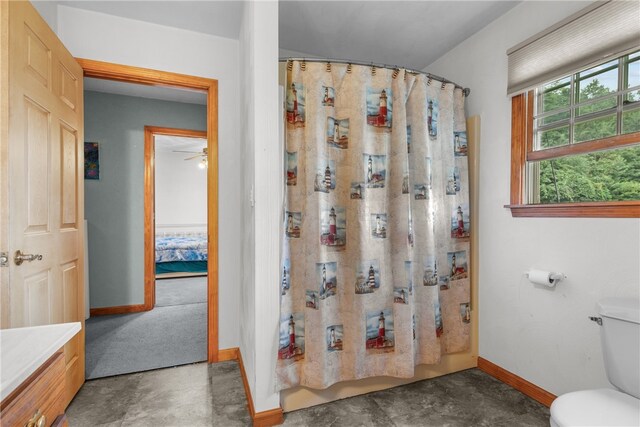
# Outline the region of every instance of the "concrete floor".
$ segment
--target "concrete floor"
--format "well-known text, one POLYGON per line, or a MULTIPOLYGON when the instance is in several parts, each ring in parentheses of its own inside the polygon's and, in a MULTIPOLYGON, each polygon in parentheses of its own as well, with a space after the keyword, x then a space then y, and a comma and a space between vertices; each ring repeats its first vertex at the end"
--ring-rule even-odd
MULTIPOLYGON (((66 411, 70 427, 101 426, 251 426, 251 420, 246 407, 246 399, 237 362, 224 362, 213 365, 203 363, 87 381, 66 411)), ((549 426, 549 409, 476 369, 472 369, 442 377, 330 403, 285 414, 285 426, 493 426, 549 426)))

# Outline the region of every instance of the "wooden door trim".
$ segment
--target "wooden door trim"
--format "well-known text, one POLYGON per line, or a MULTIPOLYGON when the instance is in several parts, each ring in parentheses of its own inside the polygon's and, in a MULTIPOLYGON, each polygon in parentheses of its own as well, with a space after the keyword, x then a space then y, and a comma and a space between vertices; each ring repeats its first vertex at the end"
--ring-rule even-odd
MULTIPOLYGON (((0 88, 0 92, 0 206, 4 207, 0 211, 0 246, 3 251, 8 251, 9 239, 9 169, 8 164, 9 115, 9 2, 0 2, 0 88)), ((0 299, 10 305, 9 268, 0 268, 0 299)), ((2 309, 0 315, 0 330, 11 326, 10 310, 2 309)))
MULTIPOLYGON (((207 324, 208 350, 208 359, 210 363, 218 361, 218 220, 218 80, 212 79, 111 63, 80 58, 75 58, 84 70, 84 76, 131 83, 159 86, 183 88, 205 92, 207 96, 207 137, 208 153, 207 186, 208 208, 207 220, 208 224, 208 284, 207 288, 208 304, 207 324)), ((145 293, 145 307, 146 305, 146 291, 145 293)))
POLYGON ((102 307, 90 308, 90 317, 104 315, 123 314, 134 313, 148 311, 145 304, 136 304, 132 305, 126 305, 118 306, 102 307))
POLYGON ((203 131, 152 126, 145 126, 144 131, 144 311, 152 310, 155 305, 155 220, 154 216, 155 210, 155 143, 154 136, 159 135, 200 138, 207 139, 207 132, 203 131))

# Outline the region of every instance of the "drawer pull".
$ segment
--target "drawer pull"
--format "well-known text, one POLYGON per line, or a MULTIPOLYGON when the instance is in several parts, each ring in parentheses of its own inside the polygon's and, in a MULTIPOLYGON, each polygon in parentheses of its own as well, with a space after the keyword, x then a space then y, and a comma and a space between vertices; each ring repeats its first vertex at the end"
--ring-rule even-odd
POLYGON ((46 417, 43 413, 42 415, 39 409, 24 427, 46 427, 46 417))

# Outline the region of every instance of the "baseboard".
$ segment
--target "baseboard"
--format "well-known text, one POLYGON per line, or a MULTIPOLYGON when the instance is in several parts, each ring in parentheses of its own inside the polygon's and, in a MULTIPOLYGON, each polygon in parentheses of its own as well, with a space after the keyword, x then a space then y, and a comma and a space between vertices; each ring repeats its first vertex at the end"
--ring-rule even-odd
POLYGON ((204 277, 208 275, 208 273, 206 272, 195 272, 191 273, 187 272, 174 272, 172 273, 163 273, 157 274, 155 275, 155 279, 161 280, 165 279, 180 278, 200 277, 204 277))
POLYGON ((481 357, 478 357, 478 369, 479 369, 519 391, 549 408, 556 397, 556 396, 528 381, 485 359, 481 357))
POLYGON ((245 369, 241 353, 239 349, 237 351, 237 358, 248 404, 248 409, 253 422, 253 427, 269 427, 281 424, 284 422, 283 412, 282 408, 278 408, 266 411, 256 413, 245 369))
POLYGON ((124 314, 142 312, 151 310, 154 307, 148 307, 144 304, 137 304, 135 305, 128 305, 108 307, 90 308, 90 316, 112 315, 115 314, 124 314))
POLYGON ((242 355, 238 349, 238 362, 244 387, 248 405, 249 412, 253 420, 255 415, 255 411, 253 403, 253 400, 248 382, 247 375, 244 366, 242 355))
POLYGON ((253 415, 253 427, 269 427, 279 425, 284 422, 283 412, 282 408, 278 408, 267 411, 260 412, 253 415))
POLYGON ((234 360, 238 360, 238 358, 239 348, 235 347, 235 348, 222 349, 218 351, 218 356, 217 361, 220 362, 234 360))

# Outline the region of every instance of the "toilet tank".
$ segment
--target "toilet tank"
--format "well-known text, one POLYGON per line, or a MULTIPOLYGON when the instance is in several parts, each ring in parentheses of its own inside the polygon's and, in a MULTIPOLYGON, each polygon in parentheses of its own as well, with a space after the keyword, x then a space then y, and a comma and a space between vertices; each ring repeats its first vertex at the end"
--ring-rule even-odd
POLYGON ((640 399, 640 300, 623 298, 609 298, 601 300, 598 304, 598 311, 602 321, 601 338, 604 362, 608 380, 621 391, 640 399))

